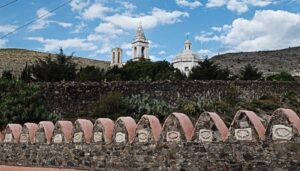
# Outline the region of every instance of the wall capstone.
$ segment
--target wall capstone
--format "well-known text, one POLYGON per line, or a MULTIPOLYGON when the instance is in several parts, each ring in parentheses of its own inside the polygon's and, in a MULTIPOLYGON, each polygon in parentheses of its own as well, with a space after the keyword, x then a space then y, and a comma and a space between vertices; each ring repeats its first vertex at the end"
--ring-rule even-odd
POLYGON ((93 124, 90 120, 84 119, 77 119, 75 122, 74 134, 73 141, 75 143, 91 143, 92 138, 93 134, 93 124))
POLYGON ((5 130, 5 135, 4 142, 9 143, 19 143, 22 127, 20 124, 8 124, 5 130))
POLYGON ((73 130, 74 128, 72 122, 68 121, 57 121, 54 129, 52 142, 55 143, 61 143, 63 142, 68 143, 72 141, 73 134, 73 130))
POLYGON ((197 142, 217 142, 221 141, 225 142, 227 139, 229 135, 229 131, 223 120, 221 119, 219 115, 213 112, 202 112, 204 113, 200 114, 199 118, 196 123, 194 133, 193 140, 197 142))
POLYGON ((265 128, 262 123, 260 118, 252 111, 243 110, 239 110, 235 115, 230 127, 230 131, 231 137, 235 140, 240 140, 245 141, 243 140, 250 141, 254 141, 263 140, 265 137, 265 128))
POLYGON ((136 134, 134 141, 136 143, 140 143, 147 144, 145 143, 153 144, 159 141, 162 128, 160 123, 157 117, 152 115, 143 115, 139 121, 137 125, 136 134))
POLYGON ((20 143, 29 143, 34 144, 35 142, 36 131, 38 130, 38 125, 35 123, 25 123, 23 126, 20 138, 20 143))
POLYGON ((54 126, 53 122, 49 121, 40 121, 38 125, 38 129, 36 133, 35 142, 38 143, 43 144, 45 143, 50 144, 52 139, 53 134, 54 126))
POLYGON ((94 130, 93 138, 93 142, 97 143, 98 142, 102 142, 104 138, 104 142, 108 144, 111 143, 112 139, 113 132, 114 128, 114 123, 111 119, 107 118, 98 118, 95 123, 94 125, 93 132, 94 130))
POLYGON ((132 117, 119 117, 116 122, 115 124, 113 136, 113 142, 117 144, 124 144, 133 142, 134 139, 137 126, 136 123, 132 117))

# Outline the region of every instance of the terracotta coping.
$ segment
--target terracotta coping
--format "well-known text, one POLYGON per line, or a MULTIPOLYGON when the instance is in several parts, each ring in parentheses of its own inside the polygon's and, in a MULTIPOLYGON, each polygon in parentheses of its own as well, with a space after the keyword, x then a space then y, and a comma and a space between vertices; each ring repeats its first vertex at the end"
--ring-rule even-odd
POLYGON ((85 141, 86 143, 90 143, 93 135, 93 124, 90 120, 84 119, 77 119, 75 123, 79 124, 80 127, 83 132, 85 141))
POLYGON ((127 131, 128 135, 128 139, 130 143, 134 140, 135 136, 135 132, 137 127, 137 125, 135 121, 132 117, 119 117, 117 120, 118 123, 118 120, 121 120, 123 123, 127 131))
POLYGON ((153 136, 155 141, 159 141, 160 137, 160 136, 162 129, 161 125, 157 117, 153 115, 143 115, 142 117, 138 123, 139 126, 141 119, 142 121, 142 118, 147 118, 145 119, 149 120, 150 125, 153 136))
POLYGON ((25 123, 23 126, 23 128, 27 128, 29 135, 30 143, 33 144, 35 143, 35 138, 36 132, 38 129, 38 125, 35 123, 25 123))
MULTIPOLYGON (((213 121, 219 131, 221 135, 222 141, 226 141, 229 135, 229 130, 224 122, 217 113, 211 112, 203 112, 209 115, 213 121)), ((200 117, 199 118, 200 120, 200 117)))
POLYGON ((73 133, 73 125, 71 121, 57 121, 55 125, 56 128, 58 124, 59 125, 64 135, 64 140, 67 144, 68 143, 72 141, 73 133))
POLYGON ((239 116, 243 113, 247 116, 254 127, 260 139, 263 140, 265 138, 265 134, 266 130, 262 123, 261 122, 260 118, 252 111, 244 110, 239 110, 236 114, 231 125, 232 127, 234 123, 234 121, 236 121, 239 116))
POLYGON ((278 109, 273 112, 271 120, 272 120, 273 116, 277 114, 284 114, 288 119, 290 123, 292 123, 293 126, 298 130, 298 134, 300 134, 300 119, 298 115, 292 110, 290 109, 280 108, 278 109))
POLYGON ((105 130, 104 131, 104 138, 106 143, 110 143, 112 140, 113 131, 114 127, 114 123, 111 119, 107 118, 98 118, 95 123, 96 126, 99 123, 103 126, 105 130))
POLYGON ((43 121, 39 122, 39 128, 43 128, 44 130, 46 141, 47 144, 50 144, 51 142, 51 141, 53 134, 54 126, 53 122, 49 121, 43 121))
POLYGON ((22 129, 22 126, 19 124, 8 124, 6 128, 6 129, 10 129, 13 135, 14 140, 13 142, 19 143, 21 133, 22 129))
MULTIPOLYGON (((194 133, 194 129, 193 124, 188 116, 182 113, 172 113, 172 115, 174 115, 178 120, 184 132, 186 140, 189 141, 193 140, 192 139, 192 137, 194 133)), ((170 116, 167 118, 168 119, 170 116)))

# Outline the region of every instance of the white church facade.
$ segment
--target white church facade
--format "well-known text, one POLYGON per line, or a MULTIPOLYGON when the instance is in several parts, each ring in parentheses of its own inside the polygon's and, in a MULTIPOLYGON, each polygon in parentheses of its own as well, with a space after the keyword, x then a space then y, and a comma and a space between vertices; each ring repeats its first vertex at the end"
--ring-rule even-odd
POLYGON ((179 69, 181 72, 187 74, 185 75, 189 75, 190 72, 192 68, 198 65, 198 64, 201 60, 200 55, 192 51, 192 43, 188 40, 187 39, 184 43, 184 47, 183 51, 174 58, 171 62, 174 67, 175 68, 179 69))
MULTIPOLYGON (((192 43, 188 40, 187 39, 184 43, 184 47, 183 51, 179 54, 173 59, 172 58, 171 64, 176 68, 187 75, 189 75, 190 72, 193 67, 198 65, 198 62, 202 61, 201 60, 200 55, 192 51, 192 43)), ((137 61, 142 59, 146 60, 150 60, 149 55, 149 42, 146 38, 142 25, 140 24, 137 29, 135 38, 134 39, 131 45, 132 45, 132 55, 131 60, 133 61, 137 61)), ((113 48, 112 51, 111 62, 111 66, 115 66, 122 67, 123 63, 122 62, 122 53, 123 53, 121 48, 113 48)))

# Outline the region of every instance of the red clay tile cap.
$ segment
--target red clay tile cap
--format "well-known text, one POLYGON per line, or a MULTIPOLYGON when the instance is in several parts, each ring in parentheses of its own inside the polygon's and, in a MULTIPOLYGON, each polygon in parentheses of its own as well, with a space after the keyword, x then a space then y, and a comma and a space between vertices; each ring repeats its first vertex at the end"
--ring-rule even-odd
POLYGON ((227 137, 228 139, 229 134, 229 130, 222 119, 220 117, 217 113, 211 112, 207 112, 210 116, 218 129, 221 135, 222 141, 226 141, 227 137))
POLYGON ((106 143, 110 143, 112 140, 113 131, 114 127, 114 123, 111 119, 107 118, 98 118, 95 123, 96 126, 99 123, 103 126, 105 130, 104 133, 104 138, 106 143))
POLYGON ((187 141, 191 141, 192 137, 194 133, 194 129, 193 124, 188 116, 182 113, 172 113, 172 115, 173 115, 178 119, 181 126, 183 130, 187 141))
POLYGON ((64 135, 64 140, 67 144, 68 143, 72 141, 73 131, 73 125, 71 121, 57 121, 55 126, 59 125, 64 135))
POLYGON ((38 125, 35 123, 26 123, 22 126, 26 128, 27 128, 29 135, 30 143, 33 144, 35 143, 35 138, 36 132, 38 129, 38 125))
POLYGON ((8 124, 6 128, 6 129, 10 129, 12 133, 14 138, 14 142, 19 143, 21 133, 22 127, 20 124, 8 124))
MULTIPOLYGON (((157 117, 152 115, 143 115, 142 118, 145 118, 149 120, 150 125, 155 142, 156 141, 158 141, 159 140, 162 129, 161 125, 157 117)), ((139 126, 140 122, 140 120, 138 123, 139 126)))
POLYGON ((265 128, 261 122, 260 118, 252 111, 244 110, 239 110, 236 114, 233 121, 231 125, 233 125, 235 120, 243 113, 247 116, 254 127, 260 139, 263 140, 265 137, 265 133, 266 129, 265 128))
POLYGON ((39 128, 44 128, 44 131, 46 139, 46 143, 49 144, 51 143, 51 141, 53 134, 54 126, 53 122, 49 121, 43 121, 39 122, 39 128))
POLYGON ((120 120, 123 122, 127 130, 128 135, 128 139, 130 143, 134 140, 135 136, 135 132, 137 127, 135 120, 131 117, 119 117, 117 120, 117 121, 120 120))
POLYGON ((90 143, 91 141, 91 139, 93 135, 93 124, 90 120, 84 119, 77 119, 75 123, 79 124, 80 127, 83 132, 85 140, 86 143, 90 143))
POLYGON ((300 134, 300 119, 298 115, 292 110, 290 109, 280 108, 276 110, 275 110, 272 115, 272 117, 276 114, 281 113, 285 115, 288 119, 290 123, 292 123, 293 126, 298 130, 298 134, 300 134))

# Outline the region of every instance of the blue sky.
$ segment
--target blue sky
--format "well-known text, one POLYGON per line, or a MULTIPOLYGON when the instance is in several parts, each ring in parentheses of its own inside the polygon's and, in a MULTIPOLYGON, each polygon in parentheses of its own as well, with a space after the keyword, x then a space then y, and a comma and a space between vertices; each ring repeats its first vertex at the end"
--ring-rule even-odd
MULTIPOLYGON (((193 50, 203 56, 212 56, 219 53, 249 51, 270 50, 296 46, 300 46, 300 0, 182 0, 84 0, 73 0, 72 2, 60 9, 48 15, 42 19, 0 40, 0 48, 21 48, 56 53, 61 46, 67 54, 74 52, 78 56, 102 60, 109 60, 111 47, 122 47, 124 52, 123 61, 130 59, 131 50, 130 48, 137 26, 141 22, 144 28, 146 37, 150 42, 150 57, 154 60, 170 60, 183 49, 183 43, 187 36, 193 43, 193 50)), ((0 9, 0 36, 6 34, 24 24, 48 12, 66 1, 62 0, 18 0, 17 2, 0 9)), ((0 6, 7 3, 13 0, 0 0, 0 6)))

